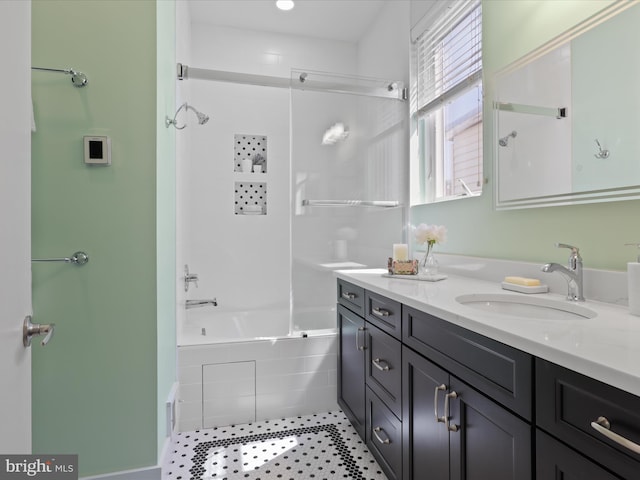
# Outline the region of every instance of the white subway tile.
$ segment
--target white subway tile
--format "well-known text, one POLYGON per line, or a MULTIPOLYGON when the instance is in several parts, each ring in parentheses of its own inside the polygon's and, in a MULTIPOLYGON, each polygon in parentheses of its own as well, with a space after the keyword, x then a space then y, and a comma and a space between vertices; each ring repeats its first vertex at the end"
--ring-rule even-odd
POLYGON ((202 383, 197 384, 188 384, 180 385, 178 398, 182 401, 187 402, 202 402, 202 383))
POLYGON ((199 363, 198 365, 180 366, 178 369, 178 373, 177 377, 180 384, 185 384, 198 383, 202 382, 202 367, 199 363))

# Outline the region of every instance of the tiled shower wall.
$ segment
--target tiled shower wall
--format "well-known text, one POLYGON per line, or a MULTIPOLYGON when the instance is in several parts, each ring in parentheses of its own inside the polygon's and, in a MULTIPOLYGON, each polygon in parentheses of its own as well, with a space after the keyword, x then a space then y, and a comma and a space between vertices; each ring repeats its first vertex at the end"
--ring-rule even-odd
MULTIPOLYGON (((210 116, 210 121, 203 127, 192 122, 182 133, 189 135, 188 176, 182 180, 189 186, 182 190, 186 196, 185 209, 178 214, 186 217, 185 260, 191 271, 199 275, 199 287, 188 292, 187 298, 218 298, 218 309, 239 310, 252 310, 264 308, 288 308, 290 297, 290 126, 290 94, 288 89, 235 84, 189 79, 189 103, 210 116), (245 173, 238 171, 235 146, 236 135, 246 135, 266 139, 267 169, 261 173, 245 173), (262 215, 242 214, 246 205, 245 190, 247 196, 257 196, 262 215)), ((238 30, 197 24, 192 25, 190 62, 195 67, 289 78, 291 67, 352 73, 356 63, 355 44, 238 30)))

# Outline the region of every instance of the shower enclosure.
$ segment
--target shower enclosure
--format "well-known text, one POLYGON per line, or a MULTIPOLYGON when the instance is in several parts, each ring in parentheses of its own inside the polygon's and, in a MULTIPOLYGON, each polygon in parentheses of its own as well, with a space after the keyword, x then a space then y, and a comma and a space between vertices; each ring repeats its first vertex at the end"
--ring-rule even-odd
MULTIPOLYGON (((217 305, 179 311, 177 324, 179 399, 178 425, 181 431, 336 410, 336 369, 337 345, 334 271, 342 268, 384 267, 393 243, 401 242, 404 219, 403 203, 406 148, 406 107, 399 84, 312 72, 293 72, 291 79, 190 68, 182 68, 185 88, 180 102, 191 102, 211 117, 206 126, 192 116, 180 117, 178 125, 189 124, 175 140, 179 148, 178 197, 179 256, 188 265, 190 278, 198 274, 198 287, 189 281, 177 304, 185 306, 188 300, 217 298, 217 305)), ((186 275, 179 260, 178 276, 186 275)))
POLYGON ((189 290, 184 299, 217 298, 216 308, 188 310, 187 318, 210 314, 236 312, 281 312, 268 318, 283 318, 273 326, 274 336, 293 335, 336 328, 334 270, 349 268, 385 267, 392 245, 403 240, 406 168, 407 108, 402 83, 311 71, 294 71, 286 78, 201 69, 179 65, 179 78, 189 80, 188 98, 183 98, 211 116, 206 125, 192 120, 193 127, 185 129, 190 147, 182 182, 187 200, 178 209, 187 230, 185 263, 199 276, 199 290, 189 290))
POLYGON ((292 332, 336 328, 334 270, 385 267, 392 243, 401 241, 404 222, 403 193, 405 141, 403 125, 407 117, 403 86, 398 82, 326 73, 293 70, 291 77, 291 246, 292 332))

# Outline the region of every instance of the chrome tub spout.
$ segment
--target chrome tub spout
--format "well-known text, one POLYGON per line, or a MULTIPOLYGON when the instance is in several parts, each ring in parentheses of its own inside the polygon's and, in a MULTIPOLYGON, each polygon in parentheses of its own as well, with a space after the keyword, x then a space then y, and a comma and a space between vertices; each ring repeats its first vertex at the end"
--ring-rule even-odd
POLYGON ((209 305, 213 306, 217 306, 217 301, 214 297, 214 299, 191 300, 186 300, 186 309, 189 309, 203 307, 209 305))

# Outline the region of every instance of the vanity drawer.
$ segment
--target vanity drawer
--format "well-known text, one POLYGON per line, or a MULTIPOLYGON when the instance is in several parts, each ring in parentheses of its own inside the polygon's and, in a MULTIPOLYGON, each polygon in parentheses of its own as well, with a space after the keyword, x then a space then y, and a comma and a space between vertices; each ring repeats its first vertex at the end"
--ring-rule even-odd
POLYGON ((366 383, 398 418, 401 418, 401 410, 402 406, 401 395, 402 390, 401 385, 402 380, 401 367, 401 342, 367 322, 366 379, 366 383))
POLYGON ((366 291, 365 296, 365 318, 371 323, 375 325, 387 333, 400 340, 401 336, 402 319, 401 314, 401 303, 378 294, 366 291))
POLYGON ((355 313, 362 316, 364 315, 365 290, 361 287, 355 285, 338 278, 337 283, 337 295, 338 303, 348 308, 355 313))
POLYGON ((524 352, 405 305, 403 309, 403 343, 453 374, 494 400, 531 422, 532 415, 533 357, 524 352))
POLYGON ((624 478, 638 478, 640 470, 640 453, 634 453, 632 449, 608 438, 591 425, 596 422, 603 416, 609 423, 609 431, 619 435, 618 439, 624 443, 621 437, 640 446, 640 398, 611 386, 541 359, 536 359, 536 414, 538 427, 545 430, 570 446, 624 478))
POLYGON ((398 480, 402 478, 402 423, 396 417, 376 395, 370 388, 366 389, 367 418, 366 441, 367 445, 390 480, 398 480))

